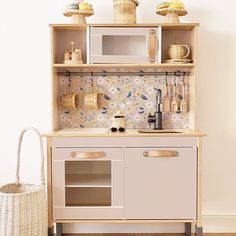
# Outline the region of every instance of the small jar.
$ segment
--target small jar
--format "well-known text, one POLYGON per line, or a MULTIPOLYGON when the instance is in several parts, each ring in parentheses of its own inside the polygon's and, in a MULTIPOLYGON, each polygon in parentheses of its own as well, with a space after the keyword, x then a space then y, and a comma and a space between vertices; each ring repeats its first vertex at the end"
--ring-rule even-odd
POLYGON ((71 59, 77 61, 81 60, 81 50, 80 49, 76 49, 72 52, 71 59))
POLYGON ((69 51, 66 51, 64 54, 64 60, 70 60, 71 59, 71 55, 69 51))

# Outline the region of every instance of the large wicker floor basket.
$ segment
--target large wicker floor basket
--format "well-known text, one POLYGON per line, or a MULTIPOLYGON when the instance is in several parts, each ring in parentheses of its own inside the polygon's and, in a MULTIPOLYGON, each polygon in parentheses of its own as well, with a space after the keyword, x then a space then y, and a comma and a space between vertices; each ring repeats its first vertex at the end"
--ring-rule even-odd
POLYGON ((45 187, 44 164, 43 143, 39 132, 33 128, 29 129, 34 131, 38 137, 40 142, 41 158, 41 185, 37 185, 22 183, 18 182, 20 181, 19 177, 20 159, 21 145, 24 134, 28 129, 23 130, 20 135, 18 144, 17 157, 16 183, 5 185, 0 188, 0 236, 47 236, 47 215, 46 192, 45 187))
POLYGON ((113 0, 114 4, 114 19, 115 23, 122 24, 135 24, 136 22, 136 8, 138 5, 139 4, 137 0, 113 0))

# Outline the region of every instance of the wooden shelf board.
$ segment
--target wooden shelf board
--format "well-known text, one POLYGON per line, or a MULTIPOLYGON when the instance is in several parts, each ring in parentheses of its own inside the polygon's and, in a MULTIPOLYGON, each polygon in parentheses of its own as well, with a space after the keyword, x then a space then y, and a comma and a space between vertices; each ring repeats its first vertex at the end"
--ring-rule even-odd
POLYGON ((106 188, 111 187, 111 175, 109 174, 66 174, 66 181, 65 186, 68 187, 93 187, 106 188))
POLYGON ((110 188, 113 186, 109 185, 65 185, 66 188, 110 188))
POLYGON ((196 223, 197 221, 198 220, 190 219, 186 219, 180 220, 176 219, 168 220, 80 220, 82 219, 76 220, 58 219, 54 220, 51 221, 54 223, 75 223, 79 224, 90 223, 97 223, 114 224, 148 224, 165 223, 196 223))
POLYGON ((160 64, 81 64, 77 65, 59 64, 53 64, 53 68, 64 69, 88 69, 95 68, 99 69, 110 68, 139 68, 137 69, 144 68, 172 68, 187 67, 191 68, 195 66, 194 63, 182 64, 170 64, 162 63, 160 64))
POLYGON ((86 207, 95 206, 95 207, 98 206, 110 207, 111 206, 111 202, 98 203, 94 202, 89 202, 85 203, 66 203, 66 206, 69 207, 75 207, 88 206, 86 207))
POLYGON ((142 23, 138 24, 50 24, 50 27, 55 28, 53 29, 61 31, 72 30, 78 30, 82 28, 91 27, 162 27, 164 31, 165 30, 191 30, 194 28, 199 26, 199 23, 185 23, 175 24, 157 23, 142 23))

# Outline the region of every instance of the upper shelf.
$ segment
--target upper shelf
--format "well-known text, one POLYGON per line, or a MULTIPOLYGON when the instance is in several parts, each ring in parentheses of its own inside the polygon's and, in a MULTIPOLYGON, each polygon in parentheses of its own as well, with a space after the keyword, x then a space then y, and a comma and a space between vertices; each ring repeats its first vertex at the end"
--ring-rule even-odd
POLYGON ((164 31, 165 30, 176 30, 187 31, 191 30, 195 27, 197 27, 201 24, 197 23, 185 23, 175 24, 157 23, 145 23, 140 24, 86 24, 82 25, 78 24, 50 24, 50 27, 60 31, 61 29, 62 31, 69 30, 78 30, 82 28, 89 27, 162 27, 164 31))
POLYGON ((160 24, 135 24, 131 25, 117 24, 90 24, 86 25, 70 24, 59 24, 51 25, 52 39, 52 67, 61 69, 70 68, 82 69, 85 68, 96 68, 100 69, 107 68, 161 68, 194 67, 194 63, 196 60, 196 28, 199 24, 195 23, 173 24, 160 24), (169 59, 168 50, 169 50, 169 46, 174 44, 187 45, 189 48, 188 59, 192 59, 193 64, 164 64, 165 61, 169 59), (76 65, 63 65, 64 55, 73 41, 76 48, 81 50, 81 60, 88 64, 76 65), (150 36, 150 35, 153 30, 156 37, 150 36), (149 64, 149 61, 155 61, 157 64, 149 64), (97 26, 93 28, 87 29, 92 26, 97 26), (149 46, 153 44, 153 48, 149 46), (151 58, 153 54, 155 58, 151 58))
POLYGON ((194 63, 182 64, 170 64, 163 63, 159 64, 82 64, 78 65, 62 64, 53 64, 53 68, 60 69, 64 69, 62 70, 69 69, 96 69, 115 68, 126 68, 135 69, 140 68, 144 69, 147 68, 176 68, 185 67, 192 68, 194 67, 194 63))

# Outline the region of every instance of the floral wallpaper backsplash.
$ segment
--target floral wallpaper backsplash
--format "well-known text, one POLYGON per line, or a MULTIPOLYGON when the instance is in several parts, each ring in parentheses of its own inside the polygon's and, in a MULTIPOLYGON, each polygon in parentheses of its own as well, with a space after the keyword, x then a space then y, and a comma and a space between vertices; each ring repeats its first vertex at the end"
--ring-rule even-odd
MULTIPOLYGON (((72 74, 69 81, 69 77, 62 75, 58 75, 58 125, 59 129, 72 128, 110 128, 112 124, 112 119, 119 109, 124 114, 127 120, 128 128, 134 129, 141 128, 149 128, 148 119, 149 113, 154 113, 156 108, 156 99, 157 89, 162 89, 163 98, 166 93, 166 79, 169 86, 169 96, 171 100, 173 97, 173 91, 174 77, 176 84, 177 101, 182 100, 182 82, 185 81, 185 98, 188 103, 189 97, 189 76, 182 77, 161 75, 143 75, 145 74, 135 75, 131 74, 127 76, 111 75, 101 75, 97 76, 85 75, 78 75, 72 74), (97 90, 100 94, 100 109, 85 109, 83 105, 83 97, 86 92, 96 92, 97 90), (67 110, 62 105, 62 95, 78 92, 77 110, 67 110)), ((189 117, 188 113, 183 113, 179 112, 175 113, 171 112, 167 113, 163 112, 163 128, 168 129, 187 129, 189 126, 189 117)))

